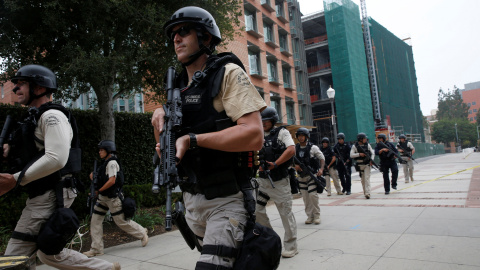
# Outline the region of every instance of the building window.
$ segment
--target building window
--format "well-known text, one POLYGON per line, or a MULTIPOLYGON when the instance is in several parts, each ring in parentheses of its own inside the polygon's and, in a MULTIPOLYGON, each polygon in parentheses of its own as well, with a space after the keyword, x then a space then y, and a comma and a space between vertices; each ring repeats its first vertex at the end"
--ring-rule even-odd
POLYGON ((286 97, 286 101, 287 119, 287 124, 292 125, 294 125, 296 121, 295 120, 294 106, 294 102, 292 98, 286 97))
POLYGON ((468 103, 468 107, 472 106, 471 105, 471 103, 468 103))
POLYGON ((292 88, 291 79, 290 71, 290 67, 282 67, 283 78, 284 88, 292 88))
POLYGON ((472 102, 472 105, 476 105, 476 102, 472 102))
POLYGON ((276 16, 279 17, 285 17, 284 12, 284 8, 283 1, 279 1, 277 2, 276 0, 276 6, 275 4, 276 12, 276 16))
POLYGON ((473 121, 473 117, 470 117, 470 121, 473 121))
POLYGON ((280 34, 279 32, 280 51, 284 51, 288 52, 288 44, 287 35, 283 34, 280 34))
POLYGON ((274 60, 267 60, 267 66, 268 76, 269 82, 278 82, 277 68, 276 59, 274 60))
POLYGON ((260 54, 259 52, 255 52, 249 49, 248 51, 249 61, 250 75, 262 75, 261 71, 260 54))
POLYGON ((472 112, 472 110, 470 110, 469 109, 468 114, 471 114, 472 112))
POLYGON ((283 119, 282 114, 283 116, 281 109, 281 99, 279 94, 272 92, 270 92, 270 106, 276 109, 277 112, 279 117, 279 123, 283 123, 283 119))
POLYGON ((264 35, 265 43, 270 42, 275 43, 274 39, 273 26, 273 25, 268 23, 264 21, 264 35))
POLYGON ((245 12, 245 17, 246 31, 253 31, 258 32, 257 27, 256 16, 256 12, 253 12, 246 9, 245 12))
POLYGON ((477 112, 477 109, 473 109, 473 112, 477 112))

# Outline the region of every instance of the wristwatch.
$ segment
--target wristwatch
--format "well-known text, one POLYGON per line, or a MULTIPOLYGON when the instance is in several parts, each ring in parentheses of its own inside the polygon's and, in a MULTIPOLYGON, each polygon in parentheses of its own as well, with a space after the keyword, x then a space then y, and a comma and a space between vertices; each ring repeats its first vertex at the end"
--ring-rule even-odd
POLYGON ((196 134, 192 133, 187 134, 189 135, 190 141, 190 145, 189 149, 195 149, 197 146, 197 141, 196 134))
POLYGON ((278 165, 274 162, 273 161, 274 168, 278 168, 278 165))

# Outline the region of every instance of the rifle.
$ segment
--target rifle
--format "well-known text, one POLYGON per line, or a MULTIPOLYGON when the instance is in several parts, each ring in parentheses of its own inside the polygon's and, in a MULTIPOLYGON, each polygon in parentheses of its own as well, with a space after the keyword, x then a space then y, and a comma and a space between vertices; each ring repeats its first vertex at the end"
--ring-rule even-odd
POLYGON ((317 186, 323 188, 321 189, 327 190, 326 188, 326 180, 324 177, 320 176, 317 176, 320 178, 317 178, 317 177, 308 166, 304 164, 294 155, 294 159, 295 163, 299 164, 303 172, 304 171, 308 173, 308 174, 314 181, 317 186), (324 182, 325 184, 323 184, 324 182))
POLYGON ((10 115, 7 115, 4 125, 0 134, 0 159, 4 158, 3 157, 4 152, 3 147, 4 144, 7 136, 8 136, 12 120, 10 115))
POLYGON ((362 147, 358 146, 360 147, 356 147, 357 151, 360 153, 366 154, 365 155, 367 159, 366 163, 370 162, 372 163, 372 167, 376 169, 376 170, 380 170, 381 171, 379 167, 374 161, 371 157, 370 153, 365 152, 362 147))
POLYGON ((264 160, 260 161, 260 165, 263 171, 268 178, 272 186, 272 188, 275 188, 273 181, 270 174, 270 170, 269 170, 267 165, 266 167, 266 162, 267 161, 264 160))
POLYGON ((413 160, 418 164, 418 163, 412 156, 411 151, 408 151, 405 149, 399 144, 397 144, 398 147, 402 149, 407 157, 412 159, 413 160))
POLYGON ((344 168, 347 175, 350 176, 350 173, 346 166, 343 158, 339 150, 334 146, 335 147, 333 147, 335 151, 336 149, 337 154, 338 152, 340 162, 344 168))
POLYGON ((160 135, 159 139, 160 145, 160 163, 155 171, 158 177, 154 177, 154 183, 152 187, 152 192, 158 193, 161 185, 166 187, 166 210, 165 227, 168 232, 172 229, 172 190, 178 185, 178 171, 176 165, 176 132, 180 130, 182 121, 182 103, 179 88, 174 88, 174 82, 177 75, 174 67, 169 67, 167 71, 166 82, 166 88, 167 100, 163 107, 165 113, 164 120, 164 126, 163 131, 160 135))
POLYGON ((406 161, 402 159, 400 155, 396 152, 389 146, 383 142, 379 141, 378 144, 379 145, 383 148, 387 148, 389 150, 389 154, 386 154, 390 156, 392 154, 398 159, 401 164, 403 164, 407 163, 406 161))
POLYGON ((93 178, 92 182, 90 186, 90 195, 87 199, 87 207, 91 208, 90 209, 90 216, 92 216, 94 208, 96 201, 95 188, 97 184, 98 175, 97 170, 97 160, 95 160, 94 163, 93 178))

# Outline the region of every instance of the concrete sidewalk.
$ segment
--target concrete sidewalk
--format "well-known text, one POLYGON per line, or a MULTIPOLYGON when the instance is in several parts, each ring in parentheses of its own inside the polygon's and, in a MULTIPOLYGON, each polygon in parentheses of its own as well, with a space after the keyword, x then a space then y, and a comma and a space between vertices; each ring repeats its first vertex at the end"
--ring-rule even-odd
MULTIPOLYGON (((399 167, 398 191, 392 190, 388 196, 384 194, 382 175, 377 172, 372 174, 371 181, 372 190, 371 199, 365 199, 358 174, 354 174, 352 186, 352 195, 336 195, 334 191, 330 197, 323 193, 320 197, 322 223, 318 225, 304 225, 305 217, 303 199, 294 199, 293 208, 298 228, 298 242, 299 254, 293 258, 281 260, 279 269, 407 269, 480 269, 480 153, 473 153, 464 158, 462 154, 449 154, 421 159, 415 164, 414 182, 404 184, 403 169, 399 167)), ((194 269, 199 253, 188 248, 179 232, 175 231, 150 238, 149 246, 142 248, 138 241, 106 249, 105 255, 98 257, 113 262, 120 262, 123 269, 129 270, 166 269, 194 269)), ((276 232, 283 238, 284 231, 276 207, 273 205, 268 207, 268 214, 276 232)), ((36 268, 40 270, 53 269, 44 265, 36 268)))

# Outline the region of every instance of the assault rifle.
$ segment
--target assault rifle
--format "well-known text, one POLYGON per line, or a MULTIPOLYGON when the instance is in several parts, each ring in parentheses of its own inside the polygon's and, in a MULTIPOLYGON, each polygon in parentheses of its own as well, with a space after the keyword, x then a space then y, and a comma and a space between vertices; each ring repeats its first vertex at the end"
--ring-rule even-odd
POLYGON ((389 146, 383 142, 379 141, 377 144, 381 146, 379 147, 385 148, 389 150, 388 156, 391 156, 392 154, 398 159, 399 163, 403 164, 407 163, 406 161, 402 159, 400 155, 396 152, 389 146))
POLYGON ((363 148, 359 146, 360 147, 356 147, 357 151, 360 153, 361 153, 365 154, 367 165, 369 161, 370 162, 372 163, 372 167, 376 169, 376 170, 380 170, 379 166, 377 165, 371 157, 370 153, 365 152, 363 148))
POLYGON ((400 148, 401 148, 401 150, 405 151, 403 152, 405 155, 413 160, 418 164, 418 163, 412 156, 411 151, 408 151, 405 149, 399 144, 396 145, 400 148))
POLYGON ((3 159, 3 153, 4 155, 3 148, 4 143, 5 145, 6 137, 8 136, 12 120, 10 115, 7 115, 4 125, 0 134, 0 160, 3 159))
POLYGON ((261 160, 263 161, 260 161, 260 165, 263 171, 268 178, 272 186, 272 188, 275 188, 273 181, 270 174, 270 169, 269 171, 268 166, 265 160, 261 160))
POLYGON ((350 176, 350 173, 345 164, 345 162, 339 150, 334 146, 333 148, 335 149, 338 154, 338 157, 340 162, 344 168, 347 175, 350 176))
POLYGON ((97 160, 95 160, 94 163, 93 178, 92 182, 90 186, 90 194, 88 198, 87 199, 87 207, 89 207, 90 211, 90 216, 92 216, 96 200, 95 188, 97 184, 98 175, 97 168, 97 160))
MULTIPOLYGON (((165 114, 163 131, 160 135, 159 141, 160 143, 160 153, 161 155, 159 164, 155 172, 159 174, 154 179, 154 183, 152 187, 152 192, 157 193, 160 191, 160 186, 165 186, 166 190, 166 210, 165 227, 168 232, 172 229, 172 191, 178 184, 178 171, 176 165, 176 132, 180 130, 182 121, 182 102, 179 88, 174 88, 174 82, 177 75, 174 67, 169 67, 167 71, 166 82, 166 88, 167 100, 163 107, 165 114)), ((154 156, 154 162, 156 162, 154 156)))
POLYGON ((321 176, 317 176, 313 173, 311 168, 308 166, 304 164, 294 155, 294 159, 295 163, 299 165, 301 167, 302 171, 307 172, 308 174, 314 181, 317 186, 317 187, 321 187, 323 189, 327 190, 326 187, 326 180, 325 178, 321 176))

